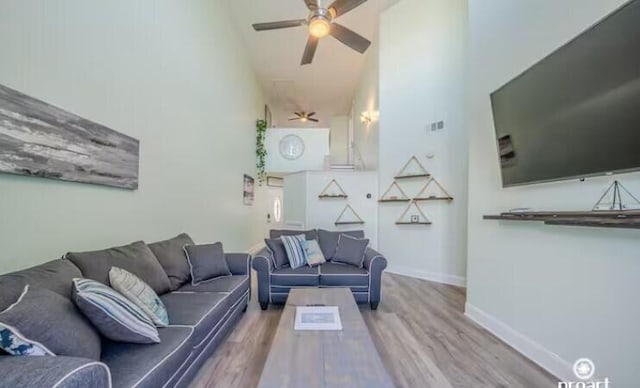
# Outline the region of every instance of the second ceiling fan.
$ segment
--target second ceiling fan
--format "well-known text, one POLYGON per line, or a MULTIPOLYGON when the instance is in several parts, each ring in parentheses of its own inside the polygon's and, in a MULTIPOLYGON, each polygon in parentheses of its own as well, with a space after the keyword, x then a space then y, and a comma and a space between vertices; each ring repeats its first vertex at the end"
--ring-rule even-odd
POLYGON ((298 117, 292 118, 290 118, 289 121, 298 121, 305 122, 309 121, 318 123, 320 121, 312 117, 316 114, 316 112, 312 112, 308 113, 309 112, 302 112, 294 112, 294 114, 298 117))
POLYGON ((372 42, 353 31, 335 22, 335 19, 343 15, 366 2, 368 0, 336 0, 329 6, 325 8, 319 5, 318 0, 303 0, 310 11, 310 15, 305 19, 298 19, 292 20, 253 24, 253 28, 257 31, 261 31, 279 29, 303 26, 308 26, 308 33, 309 35, 302 59, 301 65, 306 65, 312 63, 318 44, 320 39, 330 35, 354 50, 364 54, 372 42))

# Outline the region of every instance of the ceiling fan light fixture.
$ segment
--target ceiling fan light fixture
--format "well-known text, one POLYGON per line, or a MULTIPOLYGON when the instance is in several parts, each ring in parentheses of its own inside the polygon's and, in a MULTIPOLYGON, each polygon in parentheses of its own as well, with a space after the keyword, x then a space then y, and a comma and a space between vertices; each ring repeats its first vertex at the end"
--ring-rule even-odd
POLYGON ((326 36, 330 33, 330 21, 324 16, 319 15, 314 17, 309 21, 308 28, 309 34, 317 38, 322 38, 326 36))
POLYGON ((306 122, 308 121, 307 117, 301 117, 300 120, 302 122, 306 122))

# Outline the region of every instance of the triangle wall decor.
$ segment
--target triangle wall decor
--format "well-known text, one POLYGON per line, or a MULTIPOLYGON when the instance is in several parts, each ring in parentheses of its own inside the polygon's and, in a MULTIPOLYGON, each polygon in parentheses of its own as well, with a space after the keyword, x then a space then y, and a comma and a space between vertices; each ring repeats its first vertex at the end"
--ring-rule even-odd
POLYGON ((345 207, 338 217, 334 223, 336 225, 349 225, 364 224, 364 221, 350 205, 346 205, 345 207))
POLYGON ((349 197, 335 179, 332 179, 317 197, 322 198, 338 198, 345 199, 349 197))
POLYGON ((426 200, 445 200, 450 201, 454 199, 434 177, 430 177, 425 185, 416 196, 414 199, 415 201, 426 200))
POLYGON ((430 175, 424 167, 414 155, 409 160, 395 177, 395 179, 414 178, 429 177, 430 175))
POLYGON ((410 201, 410 198, 408 196, 400 186, 397 181, 394 180, 390 186, 387 189, 379 200, 379 202, 403 202, 410 201))
POLYGON ((430 225, 431 221, 420 208, 417 202, 412 201, 396 222, 396 224, 401 225, 430 225))

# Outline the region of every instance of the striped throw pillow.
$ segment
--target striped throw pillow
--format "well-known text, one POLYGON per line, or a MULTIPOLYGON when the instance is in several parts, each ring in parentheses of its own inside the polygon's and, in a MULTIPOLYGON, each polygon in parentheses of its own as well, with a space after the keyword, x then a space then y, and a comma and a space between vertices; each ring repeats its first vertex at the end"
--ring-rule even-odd
POLYGON ((299 268, 304 266, 307 264, 306 241, 305 235, 301 234, 302 235, 282 236, 280 237, 282 241, 289 260, 290 266, 293 269, 299 268))
POLYGON ((115 290, 101 283, 90 279, 74 278, 73 283, 73 301, 87 318, 100 332, 103 336, 117 342, 140 343, 159 343, 160 339, 157 329, 151 320, 141 309, 115 290))
POLYGON ((113 266, 109 272, 109 280, 112 287, 145 312, 145 313, 154 323, 158 327, 166 327, 169 323, 168 313, 164 304, 152 288, 135 275, 123 269, 113 266))

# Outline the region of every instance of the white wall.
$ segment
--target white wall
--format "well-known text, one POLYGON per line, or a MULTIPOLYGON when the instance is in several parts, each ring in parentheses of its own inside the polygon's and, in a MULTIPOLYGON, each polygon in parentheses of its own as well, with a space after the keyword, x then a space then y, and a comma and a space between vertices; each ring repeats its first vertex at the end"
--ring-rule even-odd
POLYGON ((364 230, 366 237, 370 239, 370 243, 373 248, 377 247, 378 238, 377 227, 378 223, 377 204, 378 193, 377 188, 377 174, 373 172, 351 172, 314 171, 310 172, 302 172, 285 176, 285 183, 284 192, 286 221, 303 221, 303 228, 308 229, 314 228, 330 230, 364 230), (336 226, 334 223, 348 203, 366 223, 362 225, 344 225, 336 226), (321 199, 317 197, 332 180, 336 180, 349 197, 346 199, 321 199), (372 198, 366 198, 368 193, 372 198))
MULTIPOLYGON (((395 225, 406 204, 380 204, 379 247, 388 258, 390 271, 462 285, 466 271, 467 148, 464 115, 464 71, 466 40, 466 0, 404 0, 382 13, 380 31, 380 103, 379 166, 380 176, 379 189, 381 193, 391 184, 393 178, 412 155, 417 156, 424 165, 455 198, 453 202, 431 201, 419 204, 431 218, 433 225, 395 225), (445 130, 427 133, 426 124, 439 120, 445 120, 445 130), (426 154, 433 154, 434 158, 427 162, 426 154)), ((408 195, 416 195, 422 182, 414 182, 408 195)))
POLYGON ((330 146, 331 162, 334 164, 346 164, 348 161, 349 137, 349 116, 333 116, 330 121, 330 146))
POLYGON ((262 237, 265 221, 258 207, 242 206, 243 173, 255 175, 255 119, 262 116, 263 99, 239 39, 229 19, 226 2, 197 0, 187 2, 114 0, 108 2, 93 0, 25 0, 0 2, 0 83, 103 124, 140 140, 140 188, 136 192, 82 184, 0 174, 0 272, 10 271, 59 257, 68 250, 96 249, 141 239, 149 241, 171 237, 183 231, 190 232, 197 242, 223 241, 227 250, 245 250, 262 237))
POLYGON ((273 173, 287 173, 308 170, 323 170, 325 167, 325 157, 330 154, 329 137, 329 129, 325 128, 271 128, 266 131, 265 146, 267 150, 267 155, 265 159, 266 167, 266 171, 273 173), (293 160, 289 160, 281 156, 279 149, 280 140, 289 135, 295 135, 300 137, 305 143, 305 148, 304 153, 299 159, 293 160))
MULTIPOLYGON (((493 214, 516 207, 529 207, 539 210, 586 210, 591 208, 613 179, 605 177, 590 179, 583 183, 575 181, 502 189, 490 103, 489 94, 508 81, 621 5, 623 0, 548 0, 526 1, 498 0, 491 1, 471 0, 469 13, 470 25, 470 107, 468 124, 470 131, 469 194, 468 313, 487 322, 493 330, 498 328, 537 361, 561 377, 572 377, 571 364, 580 357, 589 357, 596 363, 596 375, 610 378, 614 387, 637 387, 640 376, 636 363, 640 356, 640 305, 634 299, 640 292, 639 235, 637 231, 545 226, 537 224, 483 221, 482 214, 493 214)), ((632 192, 640 193, 640 174, 629 174, 618 177, 632 192)))
POLYGON ((367 170, 378 170, 379 151, 379 119, 368 124, 360 122, 360 117, 363 112, 379 112, 379 43, 377 38, 374 39, 366 54, 365 63, 361 79, 356 91, 353 106, 353 112, 354 136, 353 140, 354 152, 354 164, 360 168, 367 170))

